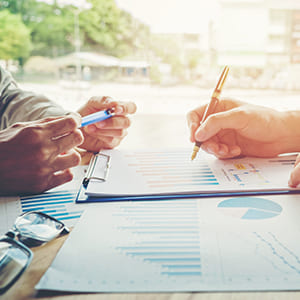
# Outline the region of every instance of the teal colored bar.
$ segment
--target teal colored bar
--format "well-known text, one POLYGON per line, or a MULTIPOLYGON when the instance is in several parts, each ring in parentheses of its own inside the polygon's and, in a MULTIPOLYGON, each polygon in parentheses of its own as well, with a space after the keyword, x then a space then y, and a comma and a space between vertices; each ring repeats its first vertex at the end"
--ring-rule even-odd
POLYGON ((156 252, 152 252, 148 251, 150 252, 129 252, 125 253, 128 255, 137 256, 161 256, 165 255, 169 256, 174 255, 180 256, 181 255, 191 255, 189 256, 195 255, 199 255, 199 251, 174 251, 156 252))
POLYGON ((159 263, 164 262, 200 262, 200 257, 190 257, 184 258, 180 257, 177 257, 173 258, 145 258, 144 261, 159 263))
POLYGON ((178 265, 162 265, 162 267, 163 267, 171 269, 200 269, 201 267, 201 265, 199 264, 180 264, 178 265))
POLYGON ((175 276, 202 276, 202 272, 161 272, 162 275, 175 276))

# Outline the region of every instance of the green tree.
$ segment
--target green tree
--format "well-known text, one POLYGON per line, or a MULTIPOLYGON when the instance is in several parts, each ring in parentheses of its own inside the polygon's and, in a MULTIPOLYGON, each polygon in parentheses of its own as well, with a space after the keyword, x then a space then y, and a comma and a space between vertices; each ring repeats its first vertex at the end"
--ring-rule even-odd
POLYGON ((128 13, 119 9, 114 0, 90 0, 93 6, 93 8, 80 14, 80 26, 84 36, 84 45, 88 44, 92 48, 100 50, 116 56, 122 56, 129 55, 139 49, 143 49, 145 39, 150 33, 148 27, 135 19, 128 13))
POLYGON ((15 15, 11 14, 8 10, 0 11, 0 58, 7 61, 11 59, 17 60, 21 61, 29 55, 31 48, 30 30, 23 23, 20 15, 15 15))
MULTIPOLYGON (((138 51, 144 51, 149 39, 150 32, 148 27, 132 17, 130 14, 122 10, 116 5, 115 0, 88 0, 92 5, 92 9, 83 11, 79 13, 79 17, 81 45, 81 50, 94 50, 121 57, 130 55, 134 53, 136 55, 138 51)), ((33 48, 31 54, 35 55, 54 56, 65 54, 74 51, 75 46, 74 27, 74 14, 78 13, 75 0, 73 5, 61 7, 56 4, 60 1, 53 1, 53 5, 34 0, 0 0, 0 11, 6 9, 12 13, 21 15, 23 21, 30 30, 32 39, 33 48)))
POLYGON ((41 55, 53 57, 64 54, 67 52, 73 51, 74 47, 73 46, 74 24, 72 12, 66 9, 55 9, 49 6, 39 13, 39 18, 32 22, 28 25, 31 29, 32 33, 32 39, 34 46, 32 53, 34 55, 41 55))
POLYGON ((91 0, 92 6, 93 4, 93 9, 86 11, 82 12, 80 16, 80 21, 81 29, 84 34, 85 43, 89 44, 92 47, 112 54, 116 54, 119 46, 119 42, 121 39, 121 31, 120 26, 121 10, 117 6, 113 0, 91 0))
POLYGON ((120 56, 128 55, 133 53, 137 56, 146 56, 149 51, 149 42, 151 38, 151 33, 149 27, 141 22, 134 18, 130 14, 125 11, 121 11, 121 16, 119 20, 120 36, 118 51, 120 56))
POLYGON ((72 40, 71 36, 73 35, 74 27, 73 15, 69 8, 70 7, 62 8, 55 4, 52 5, 34 0, 0 0, 0 10, 8 9, 13 14, 20 14, 25 25, 30 29, 31 33, 33 47, 31 54, 35 55, 54 56, 73 50, 72 40))

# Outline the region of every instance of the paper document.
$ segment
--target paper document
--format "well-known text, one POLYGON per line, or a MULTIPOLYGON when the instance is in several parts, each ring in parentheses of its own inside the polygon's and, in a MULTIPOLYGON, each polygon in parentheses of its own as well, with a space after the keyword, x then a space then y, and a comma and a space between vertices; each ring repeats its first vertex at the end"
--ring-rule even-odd
POLYGON ((191 149, 183 149, 185 150, 167 151, 136 151, 126 152, 114 150, 105 151, 104 153, 110 156, 109 166, 104 165, 102 160, 96 161, 91 178, 87 187, 86 194, 93 197, 120 196, 185 194, 183 195, 209 193, 259 191, 286 191, 291 189, 288 186, 288 180, 295 161, 296 156, 284 156, 270 159, 254 158, 247 158, 224 160, 220 160, 203 152, 199 153, 197 158, 193 161, 190 160, 191 149), (103 177, 103 168, 107 168, 106 181, 95 179, 103 177))
POLYGON ((0 236, 4 234, 13 227, 13 225, 17 217, 22 213, 22 209, 19 197, 0 197, 0 236))
POLYGON ((144 201, 97 203, 87 209, 67 239, 50 267, 37 285, 36 289, 81 292, 146 292, 211 291, 300 290, 300 218, 300 194, 256 197, 206 198, 163 201, 144 201))

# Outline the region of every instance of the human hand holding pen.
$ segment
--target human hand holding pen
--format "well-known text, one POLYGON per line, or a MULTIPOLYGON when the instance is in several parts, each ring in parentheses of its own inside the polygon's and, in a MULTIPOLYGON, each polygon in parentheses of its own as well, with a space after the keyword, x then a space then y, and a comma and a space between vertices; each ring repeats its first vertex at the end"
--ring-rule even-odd
POLYGON ((58 117, 50 117, 29 122, 18 122, 0 131, 0 163, 1 167, 0 178, 0 195, 16 195, 40 193, 72 180, 73 176, 70 169, 80 164, 81 158, 78 152, 74 148, 79 146, 83 141, 83 136, 81 132, 78 128, 80 124, 81 118, 76 113, 58 117))
POLYGON ((82 127, 81 129, 84 136, 84 142, 80 147, 89 151, 96 152, 102 149, 109 149, 118 146, 123 139, 127 134, 127 130, 131 123, 128 114, 133 114, 136 110, 136 105, 132 102, 125 102, 115 101, 108 97, 92 97, 82 108, 78 110, 79 114, 82 116, 84 121, 85 117, 99 111, 103 111, 113 109, 114 111, 114 116, 106 119, 100 122, 95 123, 82 127))
POLYGON ((220 100, 216 106, 215 113, 211 115, 199 126, 203 116, 206 106, 201 106, 188 113, 187 119, 190 130, 190 140, 193 142, 198 141, 202 142, 201 148, 205 151, 221 159, 225 159, 240 156, 273 157, 283 153, 296 152, 300 151, 300 129, 299 125, 300 115, 299 111, 280 112, 276 110, 258 105, 254 105, 239 101, 227 99, 228 100, 220 100))

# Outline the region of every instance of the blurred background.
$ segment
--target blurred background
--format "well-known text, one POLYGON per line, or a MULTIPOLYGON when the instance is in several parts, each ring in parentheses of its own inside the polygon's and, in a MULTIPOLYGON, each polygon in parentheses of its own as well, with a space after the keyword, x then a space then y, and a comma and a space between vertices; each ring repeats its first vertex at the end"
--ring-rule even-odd
POLYGON ((0 64, 10 71, 22 88, 44 94, 69 109, 77 109, 92 95, 109 95, 119 100, 132 100, 138 104, 138 114, 133 117, 139 125, 131 129, 140 143, 149 146, 149 140, 162 144, 167 142, 164 136, 168 136, 168 145, 176 145, 188 142, 188 133, 185 123, 185 114, 195 107, 208 101, 223 65, 229 65, 230 71, 222 96, 235 98, 282 109, 300 109, 300 0, 295 0, 93 0, 0 0, 0 64))

